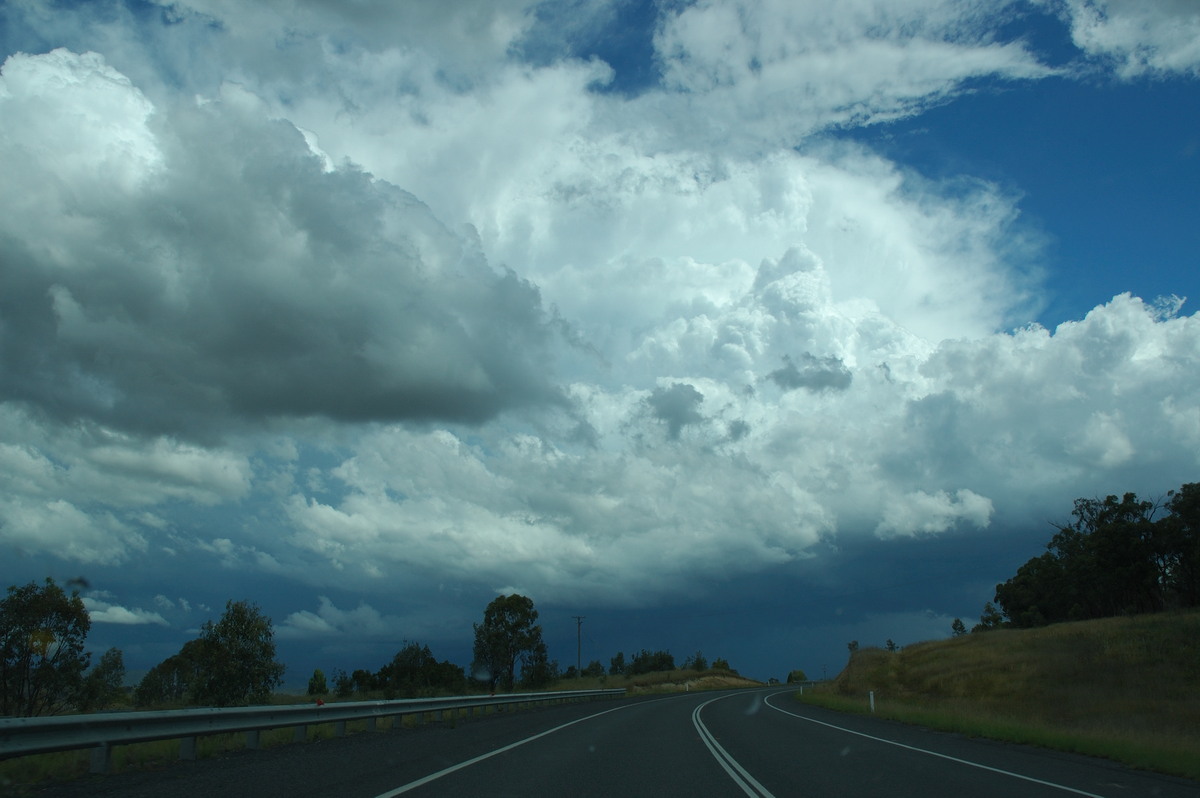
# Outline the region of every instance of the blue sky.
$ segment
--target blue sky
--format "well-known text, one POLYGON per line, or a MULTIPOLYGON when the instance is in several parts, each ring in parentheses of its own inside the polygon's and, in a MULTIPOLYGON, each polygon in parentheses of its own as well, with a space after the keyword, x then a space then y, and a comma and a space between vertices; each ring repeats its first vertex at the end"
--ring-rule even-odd
POLYGON ((473 624, 496 593, 522 591, 539 607, 553 658, 573 664, 577 615, 582 615, 585 661, 651 648, 724 657, 753 677, 838 671, 849 641, 904 644, 947 635, 955 616, 972 623, 996 585, 1038 552, 1077 497, 1134 491, 1151 498, 1196 479, 1200 446, 1200 263, 1200 14, 1192 2, 1111 0, 583 3, 512 0, 429 5, 314 0, 54 3, 26 0, 0 5, 0 163, 8 186, 0 205, 0 543, 5 583, 86 577, 94 650, 117 645, 135 672, 170 656, 230 599, 251 599, 272 616, 291 684, 304 684, 313 668, 378 668, 408 639, 467 666, 473 624))

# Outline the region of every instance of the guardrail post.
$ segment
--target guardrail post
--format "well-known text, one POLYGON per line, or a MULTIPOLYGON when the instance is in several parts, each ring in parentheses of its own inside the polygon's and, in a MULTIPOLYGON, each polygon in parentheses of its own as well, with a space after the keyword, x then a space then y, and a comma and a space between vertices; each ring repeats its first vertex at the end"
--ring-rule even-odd
POLYGON ((107 743, 103 743, 92 749, 90 768, 90 772, 94 774, 103 774, 108 773, 111 765, 111 747, 107 743))
POLYGON ((293 736, 293 742, 304 742, 307 738, 307 725, 299 725, 294 727, 293 736))
POLYGON ((197 736, 183 737, 180 742, 180 760, 195 760, 197 757, 197 736))
POLYGON ((870 710, 873 714, 875 711, 875 695, 874 691, 869 691, 869 698, 870 710))
POLYGON ((261 747, 260 730, 250 730, 245 733, 246 748, 249 750, 257 750, 261 747))
POLYGON ((340 720, 335 723, 335 733, 334 731, 336 737, 342 737, 346 736, 346 720, 340 720))
POLYGON ((366 730, 370 732, 377 730, 377 717, 373 716, 366 719, 366 730))

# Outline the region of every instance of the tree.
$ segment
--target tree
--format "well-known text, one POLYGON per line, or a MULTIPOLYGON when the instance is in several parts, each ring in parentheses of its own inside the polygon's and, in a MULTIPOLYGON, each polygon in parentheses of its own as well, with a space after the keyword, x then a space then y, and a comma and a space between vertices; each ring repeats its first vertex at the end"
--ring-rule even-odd
POLYGON ((195 704, 225 706, 265 702, 281 682, 286 666, 276 661, 272 622, 254 603, 227 601, 225 612, 215 624, 211 620, 202 627, 199 639, 201 643, 199 664, 194 692, 195 704))
POLYGON ((29 717, 58 712, 74 705, 79 699, 85 670, 91 657, 83 651, 84 640, 90 628, 90 619, 77 590, 69 596, 49 577, 41 587, 36 582, 8 588, 7 596, 0 604, 0 714, 29 717))
POLYGON ((530 598, 516 594, 494 598, 485 609, 483 622, 475 625, 474 660, 472 670, 477 678, 488 683, 494 689, 511 690, 519 672, 518 666, 542 665, 548 673, 541 627, 536 622, 538 614, 530 598))
POLYGON ((368 670, 359 668, 351 672, 350 677, 354 691, 360 694, 366 694, 375 690, 377 686, 375 675, 368 670))
POLYGON ((965 635, 967 631, 961 618, 955 618, 951 627, 953 636, 960 636, 965 635))
POLYGON ((1158 535, 1154 552, 1159 560, 1166 595, 1172 607, 1200 607, 1200 483, 1183 484, 1179 490, 1170 492, 1165 506, 1170 514, 1156 523, 1158 535))
POLYGON ((790 684, 807 682, 808 680, 804 670, 797 669, 797 670, 790 671, 785 681, 790 684))
POLYGON ((592 660, 583 671, 584 676, 592 678, 597 678, 605 675, 605 670, 602 664, 599 660, 592 660))
POLYGON ((856 639, 848 643, 848 649, 851 654, 859 650, 859 643, 856 639))
POLYGON ((1070 523, 1055 526, 1058 531, 1047 545, 1048 552, 1026 562, 1011 579, 996 587, 995 600, 1013 626, 1025 628, 1063 621, 1106 617, 1119 614, 1158 611, 1166 607, 1170 555, 1162 523, 1152 521, 1157 508, 1152 502, 1138 500, 1134 493, 1126 493, 1119 499, 1114 494, 1103 499, 1076 499, 1070 523))
POLYGON ((717 658, 713 660, 711 667, 714 670, 731 671, 733 670, 727 660, 721 658, 717 658))
POLYGON ((627 675, 637 675, 654 672, 669 671, 676 669, 673 656, 667 651, 651 651, 644 649, 633 656, 625 671, 627 675))
POLYGON ((972 633, 987 631, 1003 627, 1005 623, 1003 614, 997 609, 991 601, 985 603, 984 610, 980 617, 980 623, 976 625, 971 629, 972 633))
POLYGON ((340 698, 346 698, 352 695, 354 688, 354 683, 352 678, 343 669, 337 669, 333 671, 333 682, 336 695, 340 698))
POLYGON ((440 691, 460 692, 465 684, 465 676, 462 668, 447 661, 437 662, 427 645, 405 641, 404 647, 374 676, 374 682, 378 689, 383 689, 389 696, 402 695, 407 697, 428 696, 440 691))
POLYGON ((140 705, 168 704, 186 701, 193 704, 219 706, 241 705, 264 702, 281 682, 285 667, 275 659, 272 622, 257 606, 244 601, 229 601, 221 618, 215 623, 210 620, 203 625, 199 638, 185 643, 180 652, 151 669, 135 691, 135 701, 140 705))
MULTIPOLYGON (((538 688, 543 687, 559 679, 559 666, 557 662, 548 659, 546 645, 539 639, 528 653, 522 658, 521 682, 524 687, 531 688, 538 688)), ((575 666, 570 666, 570 671, 576 671, 575 666)), ((579 675, 574 672, 573 677, 579 675)))
POLYGON ((886 650, 893 653, 897 651, 897 644, 890 638, 886 641, 885 646, 886 650))
POLYGON ((314 696, 324 695, 328 693, 328 687, 326 677, 322 669, 316 668, 308 683, 307 694, 314 696))
POLYGON ((618 652, 615 656, 610 659, 609 675, 621 675, 625 673, 626 669, 625 657, 623 652, 618 652))
POLYGON ((709 667, 708 661, 700 650, 693 655, 689 656, 684 662, 682 667, 686 670, 706 671, 709 667))
POLYGON ((184 644, 179 653, 168 658, 150 669, 145 675, 134 692, 134 703, 139 706, 175 705, 187 702, 193 698, 193 690, 202 658, 201 653, 204 644, 199 640, 191 640, 184 644))
POLYGON ((84 677, 78 705, 79 711, 88 712, 106 708, 123 695, 125 671, 122 652, 115 647, 107 650, 101 657, 99 663, 84 677))

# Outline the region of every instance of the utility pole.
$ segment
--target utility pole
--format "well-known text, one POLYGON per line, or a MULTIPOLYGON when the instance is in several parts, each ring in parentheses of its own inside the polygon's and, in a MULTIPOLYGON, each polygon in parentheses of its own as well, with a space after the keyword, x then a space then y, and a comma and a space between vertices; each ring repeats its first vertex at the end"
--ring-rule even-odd
POLYGON ((577 621, 577 678, 580 678, 582 674, 581 667, 581 626, 585 616, 571 616, 577 621))

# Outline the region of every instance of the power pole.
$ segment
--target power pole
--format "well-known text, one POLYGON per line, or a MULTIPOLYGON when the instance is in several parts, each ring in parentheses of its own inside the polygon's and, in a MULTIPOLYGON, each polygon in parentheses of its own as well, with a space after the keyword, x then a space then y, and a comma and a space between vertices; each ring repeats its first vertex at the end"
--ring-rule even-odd
POLYGON ((572 616, 577 621, 577 678, 580 678, 582 674, 581 667, 581 626, 585 616, 572 616))

